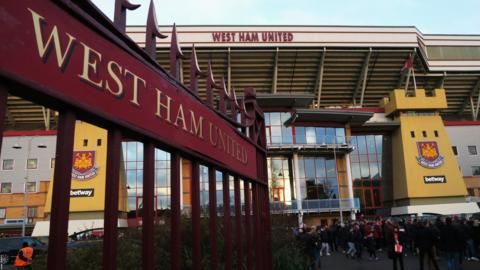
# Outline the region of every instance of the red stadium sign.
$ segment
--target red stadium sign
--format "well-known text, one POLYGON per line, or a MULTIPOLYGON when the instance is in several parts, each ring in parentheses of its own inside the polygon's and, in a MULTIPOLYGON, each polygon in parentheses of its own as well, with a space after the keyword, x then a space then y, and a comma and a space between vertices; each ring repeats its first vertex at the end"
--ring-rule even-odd
POLYGON ((116 41, 93 30, 80 20, 74 18, 63 9, 49 1, 6 1, 2 6, 0 37, 4 42, 0 45, 0 76, 22 82, 43 93, 74 105, 83 110, 102 115, 108 120, 148 135, 170 146, 183 148, 190 152, 215 161, 250 179, 257 179, 256 146, 230 124, 218 113, 208 107, 172 78, 140 60, 138 56, 118 45, 120 41, 116 41))

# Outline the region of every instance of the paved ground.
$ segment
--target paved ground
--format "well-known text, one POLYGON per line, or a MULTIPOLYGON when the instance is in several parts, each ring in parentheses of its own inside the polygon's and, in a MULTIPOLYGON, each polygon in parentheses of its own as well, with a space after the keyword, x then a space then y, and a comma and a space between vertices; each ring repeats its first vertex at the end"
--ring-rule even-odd
MULTIPOLYGON (((386 270, 393 269, 393 265, 391 260, 387 258, 386 252, 380 252, 378 253, 380 260, 378 261, 368 261, 368 255, 364 251, 362 260, 351 259, 347 259, 342 253, 335 253, 330 256, 322 256, 322 270, 338 270, 386 270)), ((408 256, 404 258, 404 262, 405 270, 414 270, 419 269, 419 260, 418 256, 408 256)), ((480 270, 480 262, 472 262, 464 262, 462 270, 480 270)), ((438 262, 441 270, 445 270, 447 269, 445 260, 439 260, 438 262)), ((425 262, 425 264, 425 270, 429 270, 425 262)))

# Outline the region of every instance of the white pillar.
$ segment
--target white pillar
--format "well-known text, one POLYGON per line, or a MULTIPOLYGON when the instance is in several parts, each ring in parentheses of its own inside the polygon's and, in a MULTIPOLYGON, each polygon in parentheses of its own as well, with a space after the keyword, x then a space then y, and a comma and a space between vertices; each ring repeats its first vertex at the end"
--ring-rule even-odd
POLYGON ((298 154, 294 152, 293 157, 293 176, 295 181, 296 197, 297 206, 298 212, 298 222, 299 226, 303 224, 303 213, 302 206, 301 191, 300 184, 299 171, 298 158, 298 154))
MULTIPOLYGON (((353 183, 353 181, 351 171, 350 155, 348 154, 345 155, 346 167, 347 176, 348 188, 348 194, 350 202, 353 207, 354 204, 353 183)), ((355 212, 352 210, 350 214, 350 216, 351 220, 355 220, 355 212)))

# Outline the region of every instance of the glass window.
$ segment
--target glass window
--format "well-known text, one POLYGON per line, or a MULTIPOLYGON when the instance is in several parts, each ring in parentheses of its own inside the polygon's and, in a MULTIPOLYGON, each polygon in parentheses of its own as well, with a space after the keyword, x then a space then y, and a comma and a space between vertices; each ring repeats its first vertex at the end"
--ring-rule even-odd
POLYGON ((37 164, 38 160, 36 159, 27 159, 27 169, 37 169, 37 164))
POLYGON ((290 127, 286 127, 282 126, 282 139, 284 144, 291 144, 293 143, 293 139, 292 128, 290 127))
POLYGON ((0 208, 0 219, 4 219, 6 216, 6 209, 4 208, 0 208))
POLYGON ((28 218, 35 218, 37 215, 37 207, 28 207, 28 218))
POLYGON ((327 177, 336 177, 336 171, 335 160, 331 159, 327 159, 326 161, 326 165, 327 177))
POLYGON ((12 159, 4 159, 2 165, 2 170, 13 170, 14 166, 14 160, 12 159))
POLYGON ((29 192, 36 192, 36 182, 27 182, 26 185, 26 191, 29 192))
POLYGON ((352 164, 352 178, 353 180, 357 180, 361 178, 360 170, 360 166, 359 163, 355 163, 357 162, 353 163, 352 164))
POLYGON ((468 151, 469 155, 477 155, 477 150, 476 146, 468 146, 468 151))
POLYGON ((280 117, 280 113, 276 112, 270 114, 270 125, 278 125, 276 126, 282 125, 281 119, 280 117))
POLYGON ((316 176, 314 161, 314 159, 312 158, 306 158, 308 159, 304 159, 305 163, 305 175, 307 179, 315 178, 316 176))
POLYGON ((306 138, 307 144, 315 144, 316 142, 315 128, 313 127, 307 127, 306 130, 306 138))
POLYGON ((368 163, 362 163, 360 164, 361 172, 361 177, 364 178, 370 178, 369 165, 368 163))
POLYGON ((267 125, 265 126, 270 125, 271 121, 270 123, 270 114, 272 113, 266 112, 264 114, 265 121, 265 125, 267 125))
POLYGON ((318 128, 315 128, 316 138, 316 143, 318 144, 322 144, 326 143, 325 138, 325 128, 320 127, 316 127, 318 128))
POLYGON ((382 153, 383 140, 383 136, 381 135, 376 135, 375 138, 376 146, 376 150, 378 154, 382 153))
POLYGON ((5 182, 0 184, 0 193, 12 193, 12 183, 7 183, 5 182))
POLYGON ((282 142, 282 136, 281 127, 279 126, 271 126, 271 139, 272 143, 277 144, 283 143, 282 142))
POLYGON ((472 175, 476 176, 480 176, 480 166, 472 166, 472 175))
POLYGON ((316 171, 316 176, 321 178, 325 178, 326 177, 326 173, 325 160, 324 158, 317 158, 315 159, 316 171))
POLYGON ((377 163, 373 162, 371 162, 370 165, 370 174, 371 178, 375 179, 379 179, 380 178, 379 173, 378 166, 377 168, 377 163))
POLYGON ((306 140, 305 129, 304 127, 297 127, 295 128, 296 136, 295 140, 296 144, 306 144, 306 140))
POLYGON ((335 129, 336 131, 336 140, 338 144, 345 144, 346 140, 345 142, 345 129, 343 128, 337 128, 335 129))
POLYGON ((367 153, 366 146, 366 140, 365 136, 359 136, 357 137, 358 147, 358 153, 361 154, 365 154, 367 153))
POLYGON ((329 144, 333 144, 335 141, 335 128, 326 128, 326 143, 329 144))
POLYGON ((459 155, 458 154, 457 147, 456 146, 452 146, 452 150, 455 156, 459 155))
POLYGON ((377 207, 382 207, 381 193, 379 189, 373 189, 374 205, 372 206, 377 207))
POLYGON ((370 189, 366 189, 364 190, 365 194, 365 207, 372 207, 372 196, 371 191, 370 189))
POLYGON ((376 152, 376 146, 375 137, 372 135, 368 135, 370 136, 366 136, 366 140, 367 148, 369 154, 375 154, 376 152))

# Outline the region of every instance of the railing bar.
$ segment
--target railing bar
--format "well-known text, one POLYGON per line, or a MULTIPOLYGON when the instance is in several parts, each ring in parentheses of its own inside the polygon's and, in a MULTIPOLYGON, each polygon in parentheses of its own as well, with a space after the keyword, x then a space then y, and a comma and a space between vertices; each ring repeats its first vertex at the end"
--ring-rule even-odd
POLYGON ((177 270, 181 269, 181 219, 180 198, 181 194, 180 163, 180 157, 179 153, 175 152, 171 154, 171 208, 172 212, 171 221, 171 257, 171 270, 177 270))
POLYGON ((142 225, 142 245, 143 247, 142 252, 143 270, 150 270, 154 268, 154 244, 153 240, 154 230, 154 187, 155 165, 155 147, 152 141, 148 141, 144 143, 144 161, 143 184, 143 194, 142 225))
POLYGON ((224 228, 225 250, 225 270, 230 270, 232 267, 232 243, 231 230, 230 197, 230 185, 229 187, 230 179, 229 174, 223 171, 223 196, 224 214, 223 218, 224 224, 224 228))
POLYGON ((237 269, 243 269, 243 254, 242 231, 241 220, 242 216, 241 205, 240 182, 239 178, 236 175, 234 178, 234 187, 235 205, 236 235, 236 242, 237 264, 237 269))
POLYGON ((217 217, 217 212, 216 189, 216 171, 214 167, 209 167, 208 170, 209 180, 208 178, 209 184, 209 215, 210 241, 211 265, 211 270, 218 270, 218 261, 217 238, 217 227, 216 223, 217 217))
POLYGON ((201 238, 200 215, 200 202, 199 169, 199 164, 197 160, 192 160, 191 183, 191 191, 192 195, 191 199, 192 229, 192 269, 197 270, 201 270, 201 238))

